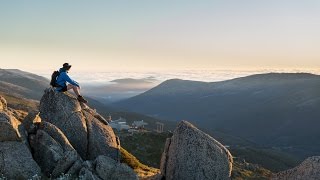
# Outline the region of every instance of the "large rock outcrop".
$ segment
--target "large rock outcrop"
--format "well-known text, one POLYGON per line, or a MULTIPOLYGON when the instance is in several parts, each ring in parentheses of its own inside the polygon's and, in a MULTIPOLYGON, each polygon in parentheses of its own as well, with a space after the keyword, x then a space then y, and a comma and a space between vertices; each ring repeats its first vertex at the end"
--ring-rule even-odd
POLYGON ((319 180, 320 178, 320 156, 316 156, 308 158, 304 161, 298 166, 292 169, 275 174, 272 178, 272 180, 319 180))
POLYGON ((208 179, 213 179, 220 180, 229 179, 230 175, 231 175, 232 163, 233 162, 232 157, 228 150, 221 144, 217 141, 208 135, 198 129, 188 122, 183 120, 178 126, 174 132, 173 136, 167 139, 164 152, 163 151, 161 162, 161 176, 167 180, 182 179, 199 179, 203 180, 208 179))
POLYGON ((12 112, 8 110, 6 106, 6 102, 4 98, 0 96, 0 157, 0 174, 9 179, 31 179, 33 176, 42 174, 40 168, 34 160, 33 161, 32 155, 24 141, 23 138, 20 134, 24 132, 19 133, 18 129, 21 124, 12 114, 12 112))
POLYGON ((58 127, 65 135, 69 141, 83 159, 88 160, 93 160, 100 155, 108 156, 118 161, 120 153, 119 150, 119 144, 115 135, 111 127, 104 122, 95 117, 98 117, 96 113, 88 107, 82 108, 81 105, 76 98, 67 92, 65 93, 56 92, 51 88, 46 90, 40 102, 40 116, 42 121, 46 121, 58 127))
POLYGON ((79 103, 70 93, 58 93, 49 88, 45 93, 41 101, 40 112, 29 112, 27 116, 19 120, 14 117, 14 111, 7 107, 5 99, 0 96, 0 174, 7 179, 31 179, 34 177, 46 176, 48 178, 57 178, 65 173, 72 178, 89 179, 123 179, 134 180, 138 179, 136 173, 128 166, 120 163, 120 143, 113 131, 104 118, 86 105, 79 103))

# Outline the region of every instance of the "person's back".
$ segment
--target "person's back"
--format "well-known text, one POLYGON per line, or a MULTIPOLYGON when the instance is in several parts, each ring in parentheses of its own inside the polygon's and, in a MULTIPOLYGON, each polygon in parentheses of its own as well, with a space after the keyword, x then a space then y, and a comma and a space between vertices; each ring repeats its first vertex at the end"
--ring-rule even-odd
POLYGON ((73 89, 74 93, 77 95, 77 99, 81 102, 86 103, 89 102, 83 98, 84 97, 80 95, 80 87, 79 83, 74 80, 73 79, 69 77, 68 73, 71 68, 71 65, 67 64, 69 63, 64 63, 62 68, 60 68, 59 73, 60 73, 56 80, 56 82, 58 85, 58 87, 56 87, 56 91, 60 92, 64 92, 70 90, 68 89, 73 89))

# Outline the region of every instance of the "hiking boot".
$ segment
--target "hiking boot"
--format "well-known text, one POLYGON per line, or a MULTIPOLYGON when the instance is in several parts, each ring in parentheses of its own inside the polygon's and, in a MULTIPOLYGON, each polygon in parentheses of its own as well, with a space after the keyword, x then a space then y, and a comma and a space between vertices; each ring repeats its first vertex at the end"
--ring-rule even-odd
POLYGON ((77 99, 78 101, 84 103, 88 103, 88 101, 87 100, 83 98, 84 97, 79 95, 77 99))

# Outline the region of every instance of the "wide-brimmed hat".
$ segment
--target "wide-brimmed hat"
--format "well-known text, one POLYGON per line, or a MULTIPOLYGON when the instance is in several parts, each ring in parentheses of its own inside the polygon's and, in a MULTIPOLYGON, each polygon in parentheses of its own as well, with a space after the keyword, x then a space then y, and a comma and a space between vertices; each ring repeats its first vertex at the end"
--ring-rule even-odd
POLYGON ((63 64, 63 68, 64 68, 68 70, 71 68, 71 64, 70 66, 69 63, 65 63, 63 64))

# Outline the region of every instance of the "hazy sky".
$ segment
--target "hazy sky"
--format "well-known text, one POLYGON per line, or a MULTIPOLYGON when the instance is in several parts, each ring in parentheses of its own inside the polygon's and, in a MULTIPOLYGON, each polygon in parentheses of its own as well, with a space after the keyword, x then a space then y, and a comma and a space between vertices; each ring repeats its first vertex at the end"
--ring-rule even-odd
POLYGON ((177 69, 192 68, 196 69, 211 68, 320 68, 320 0, 172 0, 85 0, 54 0, 50 1, 38 0, 7 0, 0 2, 0 68, 17 68, 25 70, 40 69, 55 69, 66 61, 70 62, 76 70, 100 71, 125 70, 165 69, 177 69))

